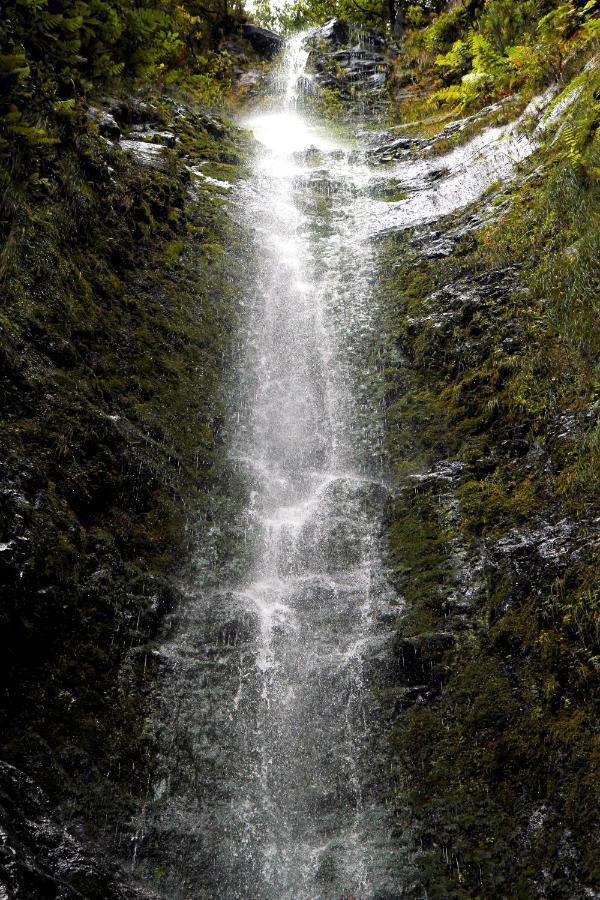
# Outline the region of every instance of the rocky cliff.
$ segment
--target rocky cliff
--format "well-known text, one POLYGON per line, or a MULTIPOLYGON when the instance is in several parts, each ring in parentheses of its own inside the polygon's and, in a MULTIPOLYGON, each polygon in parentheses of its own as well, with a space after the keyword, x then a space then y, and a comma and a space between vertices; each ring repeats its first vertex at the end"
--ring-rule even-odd
MULTIPOLYGON (((391 655, 377 662, 378 701, 387 744, 379 749, 391 774, 387 801, 419 882, 411 896, 438 898, 582 898, 598 896, 598 737, 599 496, 598 247, 600 233, 598 115, 599 74, 594 44, 586 44, 555 74, 534 151, 509 179, 492 180, 484 196, 456 211, 391 229, 378 237, 377 327, 370 350, 374 378, 368 388, 385 409, 387 474, 391 488, 382 535, 393 586, 405 601, 391 655)), ((156 638, 167 633, 200 531, 210 527, 224 469, 223 424, 243 272, 240 235, 223 209, 250 151, 247 136, 191 101, 130 93, 83 103, 50 179, 41 179, 33 199, 14 180, 2 199, 9 210, 0 261, 4 300, 0 318, 0 376, 2 380, 0 573, 2 587, 0 827, 2 831, 0 893, 16 898, 135 897, 141 893, 101 857, 130 857, 133 820, 144 802, 154 746, 145 722, 159 668, 156 638)), ((372 166, 427 163, 427 184, 388 183, 382 200, 400 205, 410 191, 445 187, 449 153, 521 114, 529 98, 510 93, 470 114, 419 116, 410 124, 382 120, 391 106, 421 100, 433 88, 406 74, 416 62, 377 33, 333 22, 313 36, 309 70, 318 89, 314 103, 365 132, 372 166)), ((277 50, 276 38, 247 34, 277 50)), ((522 123, 530 138, 540 120, 522 123)))
POLYGON ((219 468, 224 379, 237 307, 235 236, 222 210, 224 197, 239 174, 243 150, 239 132, 200 110, 165 97, 103 100, 83 112, 72 144, 63 148, 53 184, 34 207, 19 205, 3 250, 2 373, 3 393, 0 567, 2 574, 2 758, 30 776, 4 765, 1 777, 6 897, 122 896, 112 878, 81 851, 86 836, 62 830, 72 814, 97 839, 119 841, 119 823, 127 821, 145 787, 148 740, 143 731, 147 696, 156 674, 154 649, 157 632, 177 603, 179 579, 209 512, 207 498, 219 468))

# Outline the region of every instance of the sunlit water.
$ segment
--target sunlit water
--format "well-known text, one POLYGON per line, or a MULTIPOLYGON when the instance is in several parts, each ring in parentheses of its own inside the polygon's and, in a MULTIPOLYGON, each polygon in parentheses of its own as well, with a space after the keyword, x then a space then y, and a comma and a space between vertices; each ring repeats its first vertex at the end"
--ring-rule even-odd
POLYGON ((254 236, 248 259, 246 335, 237 380, 230 454, 250 498, 244 514, 244 552, 252 558, 244 576, 219 585, 195 585, 175 636, 161 651, 170 674, 164 680, 158 739, 162 752, 152 790, 154 806, 136 834, 136 865, 144 869, 161 897, 263 900, 299 900, 420 897, 402 837, 393 830, 386 809, 385 730, 378 711, 378 678, 402 603, 388 585, 380 554, 380 530, 386 498, 380 412, 373 400, 378 381, 373 284, 377 272, 373 237, 386 230, 427 223, 478 198, 493 181, 509 178, 535 145, 514 126, 490 131, 444 158, 395 162, 384 169, 368 164, 366 152, 308 116, 303 101, 306 55, 302 35, 290 41, 276 79, 271 106, 245 121, 259 143, 253 173, 241 190, 227 193, 240 226, 254 236), (377 185, 393 179, 406 187, 406 199, 391 203, 375 199, 377 185), (433 182, 429 176, 436 168, 444 173, 433 182))
POLYGON ((268 898, 367 897, 385 885, 389 836, 384 813, 369 783, 378 764, 371 758, 370 707, 364 667, 366 647, 386 639, 377 627, 378 613, 398 608, 387 586, 378 556, 377 535, 385 491, 379 464, 381 434, 377 416, 360 409, 353 388, 358 378, 369 378, 366 361, 351 352, 363 342, 370 323, 368 299, 372 250, 356 240, 356 172, 349 163, 352 148, 312 122, 302 110, 305 53, 298 37, 288 47, 274 107, 247 120, 260 146, 254 176, 247 185, 242 207, 258 236, 260 257, 250 316, 247 364, 252 393, 240 391, 246 415, 237 437, 237 453, 253 486, 251 520, 259 539, 254 571, 236 595, 258 624, 257 646, 249 658, 236 697, 236 722, 246 736, 245 761, 232 823, 236 869, 240 873, 229 889, 231 896, 248 896, 247 875, 252 872, 255 896, 268 898))

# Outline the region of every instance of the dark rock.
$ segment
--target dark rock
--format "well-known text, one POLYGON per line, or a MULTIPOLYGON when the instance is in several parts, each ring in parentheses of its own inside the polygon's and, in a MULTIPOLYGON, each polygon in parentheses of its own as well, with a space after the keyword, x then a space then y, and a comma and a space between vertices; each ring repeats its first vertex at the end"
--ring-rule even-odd
POLYGON ((276 54, 282 50, 285 42, 282 37, 271 31, 249 23, 245 23, 242 27, 242 33, 257 53, 268 59, 272 59, 276 54))
POLYGON ((252 70, 241 73, 239 79, 239 85, 245 87, 253 87, 257 85, 261 82, 263 76, 256 70, 252 70))
POLYGON ((75 900, 98 898, 104 900, 140 900, 144 895, 126 885, 120 875, 104 867, 89 848, 60 822, 54 815, 47 799, 31 778, 12 766, 0 761, 0 896, 14 900, 75 900))
POLYGON ((367 90, 374 92, 378 92, 382 90, 385 86, 387 81, 387 75, 383 72, 377 72, 370 76, 367 80, 366 86, 367 90))
POLYGON ((529 567, 543 564, 546 569, 551 565, 554 571, 562 571, 568 563, 572 563, 581 553, 580 541, 577 540, 578 529, 575 522, 564 519, 556 523, 544 523, 538 529, 524 530, 514 529, 496 543, 494 551, 497 556, 511 559, 515 565, 522 559, 529 567))
POLYGON ((413 637, 398 638, 395 649, 395 653, 399 668, 401 681, 411 686, 422 685, 425 679, 429 684, 434 666, 440 662, 445 652, 455 646, 456 638, 453 634, 445 632, 419 634, 413 637))
POLYGON ((98 125, 100 134, 113 140, 118 139, 121 133, 121 129, 111 112, 92 107, 87 110, 87 116, 98 125))
POLYGON ((549 581, 559 576, 582 557, 587 547, 598 544, 598 523, 577 523, 568 519, 563 519, 555 523, 543 522, 537 527, 510 530, 507 534, 488 548, 487 564, 488 572, 498 583, 503 574, 510 573, 510 590, 494 610, 492 620, 496 621, 528 595, 540 595, 545 592, 549 581))
POLYGON ((342 100, 353 102, 367 96, 370 103, 377 102, 378 94, 383 98, 387 81, 388 65, 385 55, 385 37, 378 32, 353 25, 339 19, 332 19, 323 26, 310 32, 306 39, 306 45, 310 50, 307 65, 307 71, 311 72, 317 85, 337 92, 342 100))
POLYGON ((365 48, 377 48, 381 51, 385 50, 388 42, 384 33, 375 29, 360 26, 355 29, 355 35, 359 45, 354 49, 365 48))
POLYGON ((331 46, 339 46, 344 44, 349 40, 350 34, 350 27, 347 21, 337 18, 332 18, 323 25, 310 32, 307 41, 312 45, 317 45, 323 42, 331 46))
POLYGON ((412 243, 416 250, 424 257, 431 259, 436 259, 449 257, 455 252, 456 242, 448 233, 442 235, 440 231, 431 229, 426 229, 413 234, 412 243))
POLYGON ((427 180, 431 182, 436 181, 448 176, 450 173, 448 167, 441 167, 443 168, 435 169, 431 170, 426 176, 427 180))
POLYGON ((405 136, 397 136, 394 134, 383 132, 377 135, 377 144, 367 151, 370 161, 383 163, 406 157, 409 154, 422 149, 428 142, 422 139, 405 136))
POLYGON ((106 101, 108 108, 117 121, 122 124, 139 124, 150 121, 156 116, 156 111, 152 105, 144 101, 132 97, 125 99, 111 99, 106 101))
POLYGON ((246 56, 246 50, 239 44, 234 41, 225 41, 220 44, 220 49, 226 52, 230 57, 239 61, 243 60, 246 56))
POLYGON ((596 422, 600 416, 600 401, 596 401, 589 407, 585 414, 586 421, 591 422, 596 422))
MULTIPOLYGON (((407 477, 414 487, 414 483, 429 486, 451 485, 456 486, 460 484, 464 477, 466 467, 462 462, 455 460, 441 461, 435 469, 420 473, 416 473, 407 477)), ((410 490, 414 490, 413 486, 410 490)))
POLYGON ((429 685, 413 685, 402 689, 397 698, 395 704, 395 712, 398 713, 404 709, 408 709, 417 705, 421 705, 428 702, 431 697, 432 692, 429 685))
POLYGON ((348 70, 364 73, 368 73, 374 71, 376 67, 384 63, 384 57, 382 53, 373 52, 367 51, 360 46, 355 48, 339 50, 331 54, 330 58, 338 65, 348 70))
POLYGON ((208 134, 217 139, 223 136, 225 132, 225 127, 222 122, 207 115, 203 115, 200 119, 202 125, 208 134))

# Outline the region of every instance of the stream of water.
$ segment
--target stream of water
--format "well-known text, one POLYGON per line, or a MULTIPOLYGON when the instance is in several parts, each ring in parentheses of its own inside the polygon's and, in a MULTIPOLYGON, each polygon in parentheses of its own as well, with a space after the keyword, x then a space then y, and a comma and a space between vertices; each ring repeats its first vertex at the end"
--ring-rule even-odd
POLYGON ((259 542, 251 578, 238 592, 239 601, 258 622, 257 647, 246 656, 235 701, 237 726, 247 738, 233 817, 231 850, 239 876, 230 889, 231 896, 248 896, 248 873, 252 873, 254 896, 267 898, 368 897, 385 885, 388 841, 384 812, 369 785, 376 768, 370 736, 371 712, 365 670, 365 647, 386 637, 376 628, 380 613, 396 607, 382 573, 377 538, 385 490, 380 469, 381 429, 375 410, 362 408, 354 386, 369 375, 360 349, 371 323, 367 302, 373 260, 367 242, 357 242, 354 197, 360 167, 349 162, 353 149, 310 122, 301 105, 306 54, 300 35, 290 42, 279 78, 279 94, 272 109, 252 117, 247 123, 262 147, 243 204, 259 238, 260 262, 255 294, 251 299, 247 368, 252 389, 241 401, 247 412, 235 449, 252 485, 251 521, 259 542))
POLYGON ((160 651, 172 675, 163 684, 159 742, 162 746, 151 821, 139 829, 146 859, 168 860, 152 869, 153 884, 163 898, 243 900, 363 900, 420 896, 405 848, 386 811, 386 758, 376 684, 402 603, 388 585, 380 553, 380 534, 386 495, 382 415, 371 397, 378 378, 372 286, 377 273, 373 236, 388 229, 426 223, 473 200, 498 178, 506 178, 534 146, 513 127, 493 130, 441 159, 400 161, 384 169, 368 164, 368 155, 309 116, 302 101, 306 85, 304 35, 289 41, 268 107, 246 120, 259 145, 252 174, 231 203, 240 226, 254 236, 245 300, 247 333, 240 361, 230 450, 231 460, 246 485, 245 538, 251 563, 241 578, 196 589, 174 635, 160 651), (393 203, 377 200, 376 184, 400 178, 406 186, 407 198, 393 203))

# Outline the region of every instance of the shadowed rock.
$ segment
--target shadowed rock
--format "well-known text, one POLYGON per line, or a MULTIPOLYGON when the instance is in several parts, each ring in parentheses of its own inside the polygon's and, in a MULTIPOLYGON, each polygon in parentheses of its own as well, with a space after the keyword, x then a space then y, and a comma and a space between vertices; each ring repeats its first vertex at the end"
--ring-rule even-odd
POLYGON ((333 18, 312 32, 310 37, 311 43, 316 44, 323 42, 331 46, 337 46, 345 44, 349 40, 350 30, 348 22, 338 18, 333 18))
POLYGON ((31 778, 7 763, 0 763, 0 896, 17 900, 73 900, 88 898, 107 900, 142 900, 143 894, 133 888, 124 888, 116 874, 103 866, 92 854, 54 815, 48 800, 31 778))
POLYGON ((276 54, 282 50, 285 42, 282 37, 267 29, 247 23, 242 26, 242 31, 244 36, 249 42, 256 52, 268 59, 272 59, 276 54))

